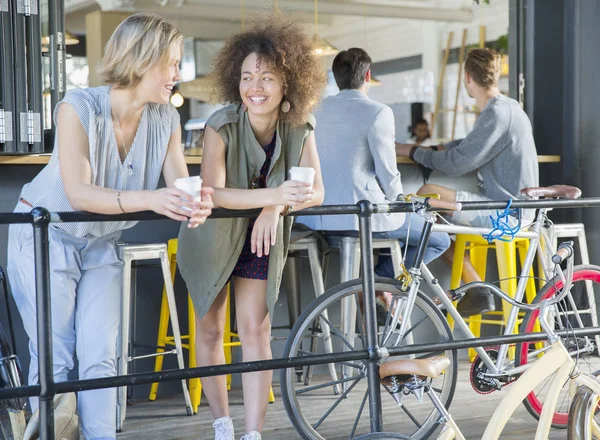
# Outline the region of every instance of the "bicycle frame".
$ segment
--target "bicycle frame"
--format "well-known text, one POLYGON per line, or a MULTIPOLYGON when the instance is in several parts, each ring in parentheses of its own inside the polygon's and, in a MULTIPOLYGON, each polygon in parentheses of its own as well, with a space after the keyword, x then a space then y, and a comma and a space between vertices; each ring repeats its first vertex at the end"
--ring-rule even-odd
MULTIPOLYGON (((399 307, 396 315, 410 316, 416 295, 422 279, 428 284, 449 314, 454 319, 455 325, 467 338, 475 338, 469 327, 460 315, 432 273, 422 261, 422 256, 431 232, 435 231, 453 233, 482 234, 489 233, 491 229, 464 226, 433 224, 433 219, 429 219, 424 227, 413 266, 409 270, 412 280, 406 302, 403 310, 399 307), (420 263, 420 270, 414 267, 420 263)), ((548 209, 540 209, 529 231, 519 231, 515 236, 529 239, 530 243, 518 282, 514 299, 520 303, 523 299, 530 272, 537 252, 541 255, 543 251, 540 239, 542 237, 547 250, 551 247, 550 239, 542 228, 548 209)), ((506 368, 512 363, 507 361, 509 345, 501 345, 498 352, 497 361, 492 360, 485 350, 480 347, 474 348, 491 375, 517 375, 530 368, 530 364, 518 367, 506 368)), ((504 334, 511 335, 518 318, 519 308, 511 306, 508 321, 505 327, 504 334)), ((408 327, 409 321, 403 320, 400 330, 396 336, 396 345, 403 339, 408 327)), ((552 272, 551 265, 542 257, 543 270, 548 277, 552 272)), ((383 339, 384 343, 391 338, 391 330, 383 339)), ((572 297, 568 294, 568 299, 572 302, 572 297)), ((581 317, 575 316, 579 321, 581 317)), ((395 327, 391 324, 390 329, 395 327)))
MULTIPOLYGON (((556 373, 551 383, 550 391, 546 398, 536 432, 535 440, 547 439, 551 428, 553 415, 559 396, 560 391, 563 385, 571 376, 572 384, 571 389, 575 390, 575 385, 586 385, 595 392, 600 394, 600 384, 594 377, 580 372, 560 339, 551 346, 546 353, 529 367, 518 380, 511 385, 510 390, 504 397, 492 415, 481 440, 494 440, 499 439, 506 424, 516 409, 521 405, 522 401, 536 386, 553 373, 556 373)), ((440 411, 446 420, 444 428, 437 440, 463 440, 464 437, 459 428, 447 411, 440 411)), ((427 392, 428 396, 435 403, 437 397, 434 392, 427 392)))

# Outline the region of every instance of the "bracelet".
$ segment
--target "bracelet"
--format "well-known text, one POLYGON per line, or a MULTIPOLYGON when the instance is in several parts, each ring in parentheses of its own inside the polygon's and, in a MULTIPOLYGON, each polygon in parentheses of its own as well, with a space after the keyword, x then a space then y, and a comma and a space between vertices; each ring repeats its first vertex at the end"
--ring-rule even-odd
POLYGON ((292 206, 288 205, 286 205, 283 211, 280 213, 280 217, 284 217, 290 214, 292 210, 292 206))
POLYGON ((122 213, 126 213, 127 212, 123 209, 120 198, 121 194, 120 191, 117 191, 116 200, 117 198, 118 205, 122 213))

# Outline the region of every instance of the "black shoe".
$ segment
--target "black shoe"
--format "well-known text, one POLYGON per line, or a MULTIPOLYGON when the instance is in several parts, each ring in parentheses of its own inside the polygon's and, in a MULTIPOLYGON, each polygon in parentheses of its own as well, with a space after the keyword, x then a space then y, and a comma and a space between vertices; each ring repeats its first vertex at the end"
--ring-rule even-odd
POLYGON ((468 290, 463 298, 458 304, 457 309, 460 315, 464 317, 467 317, 484 313, 490 312, 495 310, 495 302, 493 293, 487 287, 474 287, 468 290))

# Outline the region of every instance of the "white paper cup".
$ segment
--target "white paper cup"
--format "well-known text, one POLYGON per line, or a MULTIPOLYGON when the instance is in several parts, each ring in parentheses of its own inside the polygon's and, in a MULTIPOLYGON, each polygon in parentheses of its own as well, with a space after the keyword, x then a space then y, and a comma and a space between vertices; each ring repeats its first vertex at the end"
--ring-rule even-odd
POLYGON ((306 182, 311 185, 311 189, 314 182, 315 173, 316 173, 315 169, 311 167, 291 167, 289 171, 290 179, 291 180, 306 182))
MULTIPOLYGON (((175 187, 183 191, 192 196, 194 201, 200 201, 201 197, 202 179, 198 176, 191 176, 193 177, 182 178, 176 179, 174 183, 175 187)), ((183 209, 190 210, 190 209, 186 207, 182 207, 183 209)))

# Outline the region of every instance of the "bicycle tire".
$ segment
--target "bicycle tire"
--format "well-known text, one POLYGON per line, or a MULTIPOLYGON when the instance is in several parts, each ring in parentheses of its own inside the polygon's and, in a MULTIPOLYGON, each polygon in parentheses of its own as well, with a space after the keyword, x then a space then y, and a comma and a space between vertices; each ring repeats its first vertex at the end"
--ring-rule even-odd
POLYGON ((396 439, 411 440, 411 438, 401 434, 396 433, 384 432, 378 432, 372 433, 364 434, 354 438, 354 440, 392 440, 396 439))
MULTIPOLYGON (((573 287, 576 283, 590 281, 596 283, 600 283, 600 267, 591 265, 580 265, 573 268, 573 287)), ((538 391, 534 390, 522 401, 528 412, 535 418, 539 420, 543 406, 540 396, 542 390, 538 391)), ((558 289, 562 288, 562 280, 557 276, 540 290, 533 303, 538 303, 543 299, 551 298, 558 289)), ((515 365, 520 366, 528 363, 528 353, 535 343, 526 342, 517 344, 515 360, 515 365)), ((520 329, 520 333, 529 333, 533 332, 539 314, 539 310, 527 311, 520 329)), ((568 422, 568 409, 569 405, 566 412, 559 409, 554 412, 552 423, 553 427, 562 429, 567 428, 568 422)), ((592 355, 596 359, 597 365, 589 370, 593 371, 600 369, 600 357, 592 355)), ((551 381, 552 375, 546 380, 551 381)), ((597 346, 594 353, 597 353, 597 346)))
MULTIPOLYGON (((298 356, 302 351, 302 343, 305 338, 305 331, 310 330, 314 332, 314 323, 327 311, 332 311, 331 306, 341 303, 342 299, 362 292, 362 281, 358 279, 343 283, 332 288, 321 295, 306 308, 292 329, 283 352, 283 357, 298 356)), ((298 400, 294 380, 296 374, 293 368, 281 370, 281 389, 283 403, 289 418, 299 434, 306 439, 315 439, 320 440, 324 438, 310 423, 298 400)), ((436 341, 453 339, 452 333, 445 318, 433 302, 423 292, 418 292, 415 302, 413 313, 409 318, 412 326, 411 331, 423 322, 425 317, 415 325, 412 317, 421 314, 430 320, 433 326, 433 337, 436 341)), ((448 350, 443 353, 450 358, 451 364, 441 379, 441 385, 437 386, 441 400, 448 409, 453 397, 457 380, 458 362, 458 355, 457 350, 448 350)), ((426 439, 438 426, 439 414, 431 404, 432 411, 428 413, 429 407, 424 413, 425 420, 415 432, 409 437, 398 438, 426 439)), ((384 291, 393 292, 402 298, 407 296, 406 292, 401 292, 401 283, 393 279, 377 278, 375 282, 376 291, 384 291)), ((413 420, 410 413, 403 407, 409 419, 413 420)), ((359 410, 356 421, 361 417, 361 410, 359 410)), ((421 335, 415 329, 414 336, 421 335)), ((382 391, 382 397, 387 391, 382 391)), ((339 433, 338 437, 343 435, 339 433)))
POLYGON ((591 423, 593 419, 593 413, 597 411, 599 396, 595 394, 593 390, 584 385, 580 385, 577 389, 572 401, 570 407, 567 431, 567 440, 597 440, 599 437, 592 436, 591 423))

